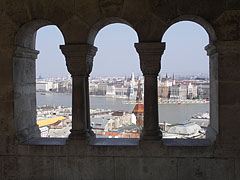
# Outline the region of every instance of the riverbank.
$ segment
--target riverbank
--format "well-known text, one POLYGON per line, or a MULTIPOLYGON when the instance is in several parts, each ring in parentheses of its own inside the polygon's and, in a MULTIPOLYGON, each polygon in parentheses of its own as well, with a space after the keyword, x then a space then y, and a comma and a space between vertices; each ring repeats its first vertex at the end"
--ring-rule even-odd
MULTIPOLYGON (((159 99, 158 102, 158 104, 209 104, 209 100, 205 99, 188 99, 184 100, 172 99, 159 99)), ((122 100, 122 103, 125 104, 136 104, 136 100, 134 99, 128 99, 127 97, 119 96, 108 96, 94 95, 90 95, 90 98, 104 98, 117 99, 122 100)), ((41 93, 43 92, 38 92, 36 93, 42 95, 40 96, 59 95, 64 95, 71 96, 71 93, 63 93, 47 92, 41 93)))
MULTIPOLYGON (((209 104, 205 103, 199 104, 160 104, 158 105, 159 119, 160 122, 166 122, 172 124, 176 123, 180 123, 190 119, 193 115, 198 113, 209 112, 209 104)), ((132 112, 134 108, 136 103, 130 104, 125 104, 123 103, 124 99, 109 98, 97 97, 90 96, 90 108, 93 109, 102 109, 121 110, 126 111, 130 113, 132 112)), ((40 93, 37 93, 37 106, 50 105, 55 106, 59 106, 72 107, 72 98, 71 94, 61 94, 57 93, 46 95, 40 95, 40 93)))

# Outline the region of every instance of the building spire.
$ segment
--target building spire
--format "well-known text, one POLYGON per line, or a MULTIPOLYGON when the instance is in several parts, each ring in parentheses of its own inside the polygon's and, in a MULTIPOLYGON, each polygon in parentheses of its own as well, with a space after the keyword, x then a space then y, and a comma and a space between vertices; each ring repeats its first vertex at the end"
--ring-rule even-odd
POLYGON ((139 132, 140 132, 143 126, 144 122, 143 118, 144 116, 144 106, 142 102, 142 95, 141 91, 140 80, 138 80, 138 89, 136 99, 136 104, 132 112, 133 112, 136 117, 136 123, 138 131, 139 132))

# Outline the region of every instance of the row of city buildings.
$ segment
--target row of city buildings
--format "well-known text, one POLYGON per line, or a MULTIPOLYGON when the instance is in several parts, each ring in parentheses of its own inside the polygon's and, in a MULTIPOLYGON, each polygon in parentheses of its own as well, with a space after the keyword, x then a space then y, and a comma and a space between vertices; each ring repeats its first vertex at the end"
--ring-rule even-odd
MULTIPOLYGON (((140 138, 140 134, 144 123, 144 112, 143 105, 140 98, 138 102, 138 99, 134 108, 132 112, 120 111, 116 111, 100 109, 91 109, 91 127, 97 138, 140 138)), ((64 138, 68 137, 72 128, 72 112, 70 107, 57 106, 41 106, 43 107, 38 107, 37 112, 38 114, 37 123, 41 132, 41 137, 60 137, 64 138)), ((205 138, 205 133, 209 124, 210 116, 209 118, 209 113, 199 113, 194 116, 189 120, 178 124, 158 123, 163 133, 163 138, 205 138)))
MULTIPOLYGON (((91 109, 91 126, 93 130, 97 137, 118 138, 139 138, 139 129, 137 123, 137 119, 134 113, 130 112, 122 111, 117 111, 98 109, 91 109)), ((41 137, 68 137, 69 134, 72 127, 72 112, 71 108, 62 106, 53 106, 45 105, 47 106, 37 107, 37 123, 41 132, 41 137)))
POLYGON ((42 78, 40 75, 36 80, 36 91, 39 92, 47 92, 64 93, 71 93, 72 91, 72 81, 71 76, 64 77, 60 78, 61 77, 55 78, 42 78))
MULTIPOLYGON (((208 78, 200 78, 198 77, 179 80, 175 79, 174 75, 170 77, 166 75, 164 78, 159 76, 158 81, 158 97, 161 99, 182 100, 191 99, 209 99, 209 95, 210 87, 208 78)), ((90 95, 118 98, 132 99, 136 99, 138 86, 139 81, 141 85, 141 91, 143 95, 144 89, 143 87, 144 81, 143 77, 135 77, 133 72, 130 78, 126 77, 117 77, 95 78, 89 78, 89 91, 90 95)), ((72 84, 71 77, 66 78, 38 78, 36 82, 36 88, 38 92, 45 92, 68 93, 72 93, 72 84)))
MULTIPOLYGON (((121 110, 117 111, 97 109, 90 109, 91 125, 92 129, 97 137, 118 138, 139 138, 141 132, 144 125, 144 108, 142 94, 141 82, 142 81, 138 80, 137 93, 136 98, 135 105, 132 112, 122 111, 121 110)), ((39 125, 42 137, 66 137, 70 134, 70 130, 72 126, 72 108, 60 106, 56 107, 47 105, 45 106, 37 108, 37 124, 39 125)), ((188 121, 178 124, 173 125, 165 123, 161 123, 159 124, 163 132, 163 136, 166 138, 205 138, 205 133, 209 123, 209 113, 199 118, 199 115, 188 121)), ((174 84, 168 87, 174 87, 174 84)), ((191 83, 187 86, 192 86, 191 83)), ((164 81, 167 82, 168 78, 164 81)), ((174 80, 171 80, 173 84, 174 80)))
POLYGON ((194 79, 176 80, 173 75, 172 79, 166 75, 166 77, 162 78, 160 76, 158 83, 158 98, 169 99, 183 100, 190 99, 209 99, 210 87, 209 80, 206 78, 199 78, 197 77, 194 79))

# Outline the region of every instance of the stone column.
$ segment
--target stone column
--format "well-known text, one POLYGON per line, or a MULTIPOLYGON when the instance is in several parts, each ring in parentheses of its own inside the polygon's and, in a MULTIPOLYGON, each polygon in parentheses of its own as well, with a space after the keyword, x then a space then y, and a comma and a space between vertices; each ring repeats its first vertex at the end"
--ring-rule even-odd
POLYGON ((218 129, 218 118, 219 114, 218 105, 218 55, 216 47, 213 43, 210 43, 209 45, 205 47, 206 52, 207 50, 207 54, 209 57, 209 65, 210 83, 210 123, 207 130, 206 135, 207 139, 211 140, 213 142, 215 141, 219 130, 218 129))
POLYGON ((141 139, 146 140, 154 140, 161 139, 162 137, 162 131, 161 133, 159 126, 158 109, 158 105, 157 82, 157 77, 159 72, 161 68, 161 57, 165 49, 165 43, 153 42, 155 43, 136 43, 135 46, 136 49, 139 54, 140 60, 140 66, 144 76, 144 125, 141 136, 141 139))
POLYGON ((61 49, 66 58, 66 62, 68 70, 72 76, 72 85, 73 83, 72 92, 72 129, 69 138, 74 140, 78 139, 81 140, 85 140, 89 138, 92 134, 90 126, 90 115, 89 106, 88 79, 89 75, 92 70, 93 61, 93 57, 95 56, 97 49, 96 47, 86 44, 77 44, 75 45, 68 45, 60 46, 61 49))
POLYGON ((15 54, 13 58, 13 69, 14 91, 14 120, 16 132, 17 139, 21 142, 23 142, 30 139, 34 137, 40 137, 40 131, 38 126, 36 122, 36 78, 35 61, 39 52, 39 51, 27 48, 17 46, 16 49, 15 54))
MULTIPOLYGON (((214 57, 217 58, 213 61, 216 61, 214 70, 210 69, 212 74, 217 79, 213 79, 217 84, 216 89, 211 90, 211 101, 215 101, 212 97, 216 97, 215 93, 217 93, 217 101, 211 103, 211 107, 213 103, 214 103, 214 108, 218 110, 218 112, 211 112, 211 120, 217 118, 218 118, 218 125, 217 127, 219 130, 216 141, 216 144, 220 144, 230 148, 233 145, 239 145, 240 143, 240 97, 239 93, 240 85, 240 41, 216 41, 212 44, 216 47, 216 51, 214 57)), ((214 54, 214 51, 211 53, 214 54)))

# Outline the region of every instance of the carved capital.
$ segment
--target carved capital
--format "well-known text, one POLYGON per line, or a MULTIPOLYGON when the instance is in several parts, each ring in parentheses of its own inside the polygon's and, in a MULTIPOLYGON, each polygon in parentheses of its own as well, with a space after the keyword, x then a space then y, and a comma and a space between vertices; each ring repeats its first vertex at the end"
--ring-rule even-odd
POLYGON ((165 43, 162 43, 156 42, 154 43, 135 43, 135 47, 139 55, 140 59, 140 66, 143 73, 143 75, 158 75, 159 72, 161 68, 161 57, 165 49, 165 43))
POLYGON ((211 43, 212 44, 207 45, 205 48, 206 52, 207 50, 207 55, 210 56, 212 56, 216 54, 217 52, 216 46, 211 43))
POLYGON ((39 53, 40 52, 36 50, 23 47, 17 46, 16 48, 14 57, 20 59, 25 59, 23 60, 27 59, 32 60, 36 60, 39 53))
POLYGON ((68 70, 71 74, 73 76, 87 76, 91 73, 93 64, 93 59, 97 51, 97 48, 91 45, 87 44, 77 44, 75 45, 61 45, 60 48, 65 56, 66 58, 66 62, 68 70))

